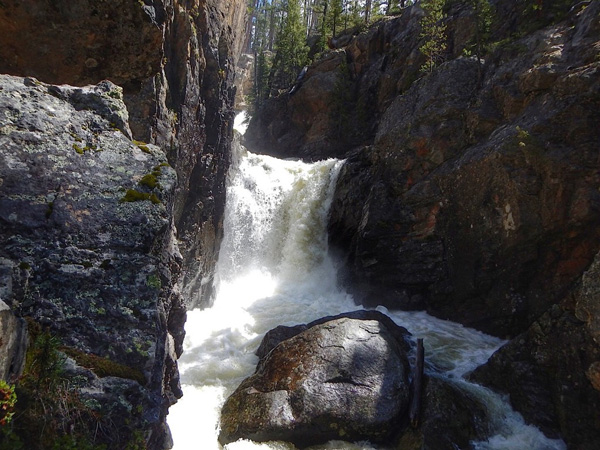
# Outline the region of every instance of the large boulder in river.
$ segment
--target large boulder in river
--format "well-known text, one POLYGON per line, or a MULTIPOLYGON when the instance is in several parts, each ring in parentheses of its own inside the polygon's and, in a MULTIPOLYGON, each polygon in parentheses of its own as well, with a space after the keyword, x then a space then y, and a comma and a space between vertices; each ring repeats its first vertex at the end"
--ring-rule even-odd
POLYGON ((224 444, 243 438, 259 441, 282 440, 303 447, 336 439, 353 441, 366 439, 373 442, 386 441, 394 434, 409 405, 409 388, 407 351, 409 347, 402 337, 410 335, 382 314, 371 312, 371 318, 360 320, 350 317, 339 317, 313 326, 278 344, 260 361, 255 374, 245 380, 227 400, 222 408, 220 442, 224 444), (390 321, 378 320, 378 315, 390 321))

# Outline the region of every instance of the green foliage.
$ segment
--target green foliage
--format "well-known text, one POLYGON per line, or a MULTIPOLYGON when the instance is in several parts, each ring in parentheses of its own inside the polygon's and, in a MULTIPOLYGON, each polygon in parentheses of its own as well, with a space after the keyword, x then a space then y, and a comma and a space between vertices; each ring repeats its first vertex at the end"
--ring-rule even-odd
POLYGON ((254 88, 253 97, 251 101, 254 111, 258 111, 260 108, 269 97, 269 76, 271 69, 271 61, 269 55, 266 51, 262 50, 257 54, 256 60, 254 88))
POLYGON ((17 397, 15 391, 15 385, 10 385, 5 381, 0 379, 0 426, 4 427, 5 426, 10 423, 14 414, 15 406, 17 401, 17 397))
POLYGON ((94 412, 80 402, 77 392, 72 387, 64 371, 66 357, 60 350, 60 340, 31 319, 27 319, 31 344, 27 352, 24 372, 14 390, 19 399, 17 403, 11 430, 3 434, 1 449, 7 448, 16 449, 24 448, 61 449, 77 448, 87 450, 101 450, 104 446, 95 446, 90 443, 89 436, 93 436, 88 425, 96 426, 96 417, 94 412), (65 440, 66 434, 75 443, 70 447, 65 440))
POLYGON ((143 192, 138 191, 134 189, 128 189, 125 194, 120 200, 121 203, 128 202, 133 202, 149 200, 154 204, 159 204, 160 200, 156 194, 151 194, 143 192))
POLYGON ((479 60, 490 49, 488 44, 489 40, 491 27, 494 19, 494 15, 489 0, 468 0, 468 4, 472 7, 476 24, 475 31, 475 35, 473 40, 462 53, 475 54, 479 60))
POLYGON ((26 360, 25 372, 35 386, 36 390, 44 389, 45 390, 53 389, 57 383, 61 381, 64 369, 66 358, 59 350, 60 340, 55 336, 46 331, 39 333, 28 350, 26 360))
POLYGON ((68 347, 62 347, 62 349, 65 353, 76 361, 78 365, 91 369, 98 377, 106 377, 111 376, 134 380, 143 385, 144 385, 146 381, 144 376, 141 371, 122 364, 117 363, 106 358, 92 354, 83 352, 77 349, 68 347))
POLYGON ((152 274, 148 276, 146 283, 148 287, 159 290, 162 286, 160 278, 156 275, 152 274))
POLYGON ((350 125, 350 115, 354 108, 354 97, 352 87, 352 82, 348 65, 344 63, 339 67, 333 93, 333 104, 331 110, 331 119, 337 137, 342 138, 352 131, 350 125))
POLYGON ((548 25, 557 23, 563 20, 569 11, 577 2, 572 0, 531 0, 523 3, 526 5, 523 11, 521 33, 526 34, 548 25))
POLYGON ((146 450, 147 448, 145 439, 143 434, 140 430, 135 430, 131 439, 125 448, 125 450, 146 450))
POLYGON ((275 44, 276 54, 273 65, 274 86, 277 88, 287 88, 292 84, 301 68, 308 63, 308 47, 306 43, 305 31, 300 12, 299 0, 288 0, 287 5, 285 18, 281 29, 277 36, 275 44))
MULTIPOLYGON (((17 398, 15 413, 9 426, 0 427, 0 450, 42 449, 61 450, 106 450, 107 446, 99 442, 114 442, 118 440, 136 443, 138 449, 146 448, 142 433, 114 423, 114 417, 105 416, 106 412, 98 401, 90 398, 82 398, 80 391, 81 383, 86 383, 85 378, 68 376, 65 370, 66 353, 70 356, 81 366, 91 369, 99 376, 112 376, 131 379, 145 385, 145 378, 140 371, 73 348, 62 346, 59 339, 30 318, 27 318, 29 334, 31 344, 26 355, 25 369, 16 386, 15 390, 17 398)), ((0 392, 4 388, 0 381, 0 392)), ((109 448, 126 448, 123 446, 109 448)))
POLYGON ((332 36, 336 36, 336 35, 341 29, 343 25, 342 18, 343 20, 344 6, 342 0, 329 0, 329 6, 327 10, 327 16, 324 21, 327 23, 327 27, 331 32, 332 36))
POLYGON ((443 23, 446 17, 444 12, 445 0, 422 0, 421 5, 426 14, 421 20, 421 33, 420 37, 425 40, 419 49, 426 56, 426 62, 421 68, 421 72, 432 72, 435 66, 442 62, 447 48, 446 24, 443 23))

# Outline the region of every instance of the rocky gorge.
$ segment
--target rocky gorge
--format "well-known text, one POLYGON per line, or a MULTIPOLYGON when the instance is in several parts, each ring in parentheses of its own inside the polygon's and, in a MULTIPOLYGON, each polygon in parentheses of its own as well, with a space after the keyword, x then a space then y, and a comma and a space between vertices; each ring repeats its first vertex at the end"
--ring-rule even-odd
MULTIPOLYGON (((362 305, 421 310, 511 340, 469 378, 509 396, 513 407, 548 436, 561 438, 572 449, 596 449, 600 443, 600 348, 599 323, 600 103, 600 2, 542 1, 540 10, 511 0, 492 0, 495 17, 484 51, 473 55, 479 20, 469 1, 447 1, 448 48, 444 63, 424 74, 420 21, 424 11, 417 5, 342 38, 310 66, 293 96, 283 92, 254 114, 244 141, 251 150, 307 160, 344 157, 328 223, 330 246, 343 262, 341 281, 362 305)), ((1 1, 0 9, 0 87, 0 357, 4 379, 17 384, 17 415, 0 436, 0 448, 170 448, 172 443, 165 417, 182 393, 177 362, 182 353, 187 309, 212 305, 215 267, 223 230, 226 175, 232 158, 234 79, 245 28, 246 2, 241 0, 1 1)), ((409 336, 382 313, 330 318, 266 334, 256 374, 244 381, 224 406, 220 441, 225 444, 241 437, 285 439, 301 447, 332 438, 395 440, 398 448, 466 448, 487 435, 485 406, 456 386, 434 376, 425 376, 423 422, 397 437, 399 421, 406 426, 410 354, 409 336), (359 401, 351 411, 344 402, 378 389, 387 395, 359 401), (358 361, 327 348, 351 347, 358 361), (301 423, 295 430, 283 429, 289 416, 301 423), (279 411, 270 423, 263 412, 279 411)))
POLYGON ((251 150, 268 148, 273 155, 314 160, 333 156, 347 159, 336 188, 329 225, 329 240, 344 262, 343 280, 362 304, 421 310, 512 340, 471 377, 509 395, 513 406, 549 436, 562 436, 569 448, 594 449, 600 443, 598 372, 599 353, 596 275, 600 246, 599 146, 600 76, 600 4, 596 2, 546 2, 538 10, 508 0, 491 2, 497 18, 490 31, 486 53, 469 54, 476 37, 478 16, 468 2, 448 2, 446 19, 448 44, 445 61, 429 73, 422 73, 420 19, 424 14, 419 5, 408 7, 396 18, 385 18, 365 31, 337 40, 345 43, 312 64, 293 95, 283 94, 267 102, 251 121, 244 141, 251 150))

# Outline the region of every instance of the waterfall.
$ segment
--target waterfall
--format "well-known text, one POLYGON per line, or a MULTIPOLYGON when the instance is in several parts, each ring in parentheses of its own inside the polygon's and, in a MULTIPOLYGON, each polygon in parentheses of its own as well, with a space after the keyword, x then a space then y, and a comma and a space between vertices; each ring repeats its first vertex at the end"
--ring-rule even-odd
MULTIPOLYGON (((253 373, 257 362, 254 353, 265 333, 278 325, 293 325, 358 308, 349 294, 336 285, 336 267, 327 250, 326 223, 336 178, 343 162, 330 160, 309 164, 297 161, 285 161, 253 154, 237 146, 228 182, 224 237, 217 266, 217 295, 213 308, 189 311, 183 354, 179 362, 184 397, 170 409, 168 421, 172 431, 176 450, 209 450, 221 448, 217 441, 219 415, 222 404, 242 380, 253 373)), ((379 309, 416 336, 425 338, 428 373, 442 373, 484 400, 496 418, 493 424, 496 435, 486 442, 472 443, 476 449, 565 449, 564 443, 547 439, 538 429, 525 425, 521 416, 512 410, 505 399, 489 390, 462 380, 464 375, 486 361, 504 341, 447 321, 436 319, 423 312, 389 311, 380 306, 379 309)), ((294 450, 288 443, 255 443, 243 440, 226 446, 225 450, 267 449, 294 450)), ((333 442, 314 449, 363 450, 379 448, 366 443, 349 443, 333 442)))

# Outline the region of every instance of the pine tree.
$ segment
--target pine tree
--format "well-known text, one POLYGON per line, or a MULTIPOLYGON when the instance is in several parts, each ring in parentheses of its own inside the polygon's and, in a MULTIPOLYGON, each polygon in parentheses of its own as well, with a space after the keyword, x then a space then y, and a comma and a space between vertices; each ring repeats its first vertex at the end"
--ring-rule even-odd
POLYGON ((481 65, 481 58, 484 52, 484 42, 489 38, 489 34, 493 17, 492 9, 488 0, 469 0, 469 3, 473 9, 474 17, 476 22, 474 44, 473 46, 478 60, 481 65))
POLYGON ((260 108, 269 97, 269 75, 271 68, 271 62, 269 56, 270 52, 262 51, 257 54, 255 60, 254 89, 254 97, 252 102, 254 111, 258 111, 260 108))
POLYGON ((285 17, 283 21, 281 29, 277 35, 275 45, 276 54, 273 66, 272 76, 273 81, 272 86, 276 88, 287 88, 295 80, 298 73, 301 69, 308 61, 308 48, 306 44, 305 31, 301 14, 299 0, 287 0, 285 7, 285 17))
POLYGON ((426 63, 421 67, 421 71, 432 72, 435 66, 443 60, 444 54, 447 48, 447 43, 446 26, 443 22, 446 17, 443 10, 445 4, 445 0, 422 0, 421 6, 425 12, 425 16, 420 21, 422 31, 420 37, 426 40, 423 45, 418 49, 426 56, 426 63))
POLYGON ((342 15, 344 11, 344 6, 342 0, 330 0, 329 4, 327 21, 328 23, 328 27, 331 31, 331 35, 334 36, 340 31, 342 19, 342 15))

